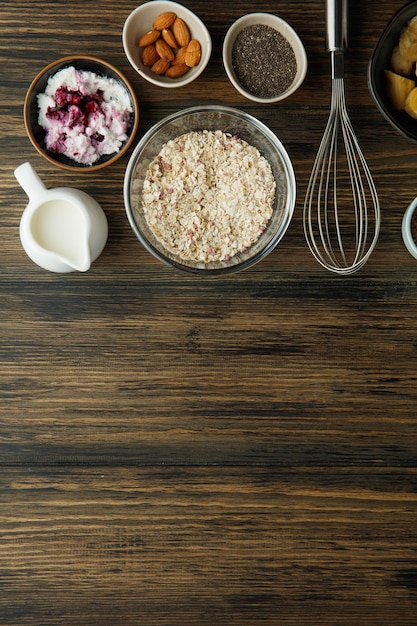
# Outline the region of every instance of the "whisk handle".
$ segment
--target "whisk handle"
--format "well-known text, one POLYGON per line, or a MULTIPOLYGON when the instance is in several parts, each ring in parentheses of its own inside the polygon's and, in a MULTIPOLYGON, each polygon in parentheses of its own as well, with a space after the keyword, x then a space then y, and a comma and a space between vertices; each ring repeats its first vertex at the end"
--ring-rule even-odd
POLYGON ((348 46, 348 0, 326 0, 326 48, 327 52, 344 52, 348 46))

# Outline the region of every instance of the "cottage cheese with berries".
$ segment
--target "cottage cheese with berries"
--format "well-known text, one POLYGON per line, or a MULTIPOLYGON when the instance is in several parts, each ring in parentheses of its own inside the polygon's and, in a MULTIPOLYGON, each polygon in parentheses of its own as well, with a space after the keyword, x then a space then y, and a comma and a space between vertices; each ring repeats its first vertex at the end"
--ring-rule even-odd
POLYGON ((52 152, 62 154, 81 164, 91 165, 104 155, 108 155, 118 152, 126 139, 132 111, 132 107, 128 92, 117 80, 101 76, 89 71, 77 70, 73 67, 66 67, 49 78, 44 94, 38 94, 38 103, 39 109, 38 122, 45 131, 45 147, 52 152))
POLYGON ((143 185, 142 202, 146 220, 155 237, 172 253, 187 261, 199 262, 226 261, 238 253, 244 251, 254 243, 265 229, 272 214, 276 185, 270 164, 257 149, 238 137, 219 131, 205 131, 187 133, 167 142, 148 168, 143 185))

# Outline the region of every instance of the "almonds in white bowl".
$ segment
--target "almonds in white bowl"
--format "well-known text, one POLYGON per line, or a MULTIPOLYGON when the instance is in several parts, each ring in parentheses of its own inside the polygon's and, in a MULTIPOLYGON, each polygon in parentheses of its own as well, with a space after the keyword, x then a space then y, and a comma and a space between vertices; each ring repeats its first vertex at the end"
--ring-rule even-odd
POLYGON ((181 4, 162 0, 153 0, 138 7, 128 16, 123 29, 123 44, 126 55, 130 63, 141 76, 155 85, 167 88, 174 88, 183 86, 195 80, 205 69, 211 56, 212 44, 210 35, 205 25, 197 15, 181 4))

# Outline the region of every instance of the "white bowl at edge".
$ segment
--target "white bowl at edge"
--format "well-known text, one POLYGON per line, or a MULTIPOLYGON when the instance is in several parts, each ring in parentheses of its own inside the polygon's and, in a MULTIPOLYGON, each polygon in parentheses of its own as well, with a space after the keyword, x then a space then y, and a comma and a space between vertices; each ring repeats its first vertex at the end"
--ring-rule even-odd
POLYGON ((411 227, 412 218, 414 213, 417 209, 417 198, 415 198, 405 211, 402 222, 402 235, 404 243, 406 247, 412 256, 417 259, 417 245, 414 241, 412 234, 411 227))

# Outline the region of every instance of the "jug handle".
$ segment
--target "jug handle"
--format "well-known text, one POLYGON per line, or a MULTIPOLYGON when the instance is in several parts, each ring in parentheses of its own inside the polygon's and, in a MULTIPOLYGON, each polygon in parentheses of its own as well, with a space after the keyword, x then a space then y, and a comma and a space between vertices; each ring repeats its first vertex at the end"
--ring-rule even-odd
POLYGON ((31 201, 36 200, 44 194, 47 189, 32 166, 29 162, 26 162, 16 168, 14 174, 17 180, 31 201))

